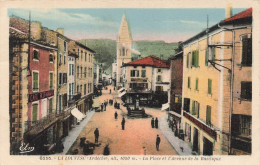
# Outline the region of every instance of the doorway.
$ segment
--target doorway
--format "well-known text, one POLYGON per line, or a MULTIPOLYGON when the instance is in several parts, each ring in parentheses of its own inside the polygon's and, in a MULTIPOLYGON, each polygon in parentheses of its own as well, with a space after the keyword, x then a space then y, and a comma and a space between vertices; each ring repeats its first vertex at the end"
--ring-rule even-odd
POLYGON ((203 155, 212 155, 213 153, 213 143, 206 138, 204 136, 203 141, 203 155))
POLYGON ((199 139, 198 138, 199 134, 197 129, 195 128, 194 127, 193 136, 193 144, 192 151, 194 151, 198 153, 199 147, 199 143, 198 145, 199 139))

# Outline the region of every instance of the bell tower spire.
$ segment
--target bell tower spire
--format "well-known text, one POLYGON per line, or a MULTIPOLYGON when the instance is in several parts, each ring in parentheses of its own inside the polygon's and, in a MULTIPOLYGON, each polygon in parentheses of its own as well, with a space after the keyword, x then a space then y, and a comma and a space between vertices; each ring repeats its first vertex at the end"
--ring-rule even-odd
POLYGON ((131 62, 131 58, 132 42, 132 37, 128 22, 127 21, 125 14, 123 14, 120 27, 118 36, 117 41, 117 78, 116 82, 117 82, 116 86, 119 87, 121 84, 120 76, 121 72, 121 66, 125 63, 131 62))

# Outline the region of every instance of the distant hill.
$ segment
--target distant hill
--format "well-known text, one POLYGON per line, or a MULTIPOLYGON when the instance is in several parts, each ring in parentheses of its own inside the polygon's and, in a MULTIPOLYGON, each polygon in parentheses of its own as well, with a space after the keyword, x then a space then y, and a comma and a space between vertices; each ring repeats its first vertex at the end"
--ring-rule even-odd
MULTIPOLYGON (((116 58, 116 42, 115 40, 103 39, 91 39, 87 40, 82 40, 78 41, 80 42, 85 45, 85 44, 90 48, 94 50, 97 54, 95 55, 95 59, 97 63, 102 63, 104 68, 107 73, 111 73, 112 68, 112 64, 116 58)), ((142 58, 148 56, 153 55, 159 57, 161 56, 159 55, 164 55, 161 57, 165 60, 166 60, 172 55, 175 53, 174 50, 177 46, 179 44, 175 43, 166 43, 163 41, 135 41, 137 42, 133 42, 133 49, 134 49, 140 52, 142 58)))

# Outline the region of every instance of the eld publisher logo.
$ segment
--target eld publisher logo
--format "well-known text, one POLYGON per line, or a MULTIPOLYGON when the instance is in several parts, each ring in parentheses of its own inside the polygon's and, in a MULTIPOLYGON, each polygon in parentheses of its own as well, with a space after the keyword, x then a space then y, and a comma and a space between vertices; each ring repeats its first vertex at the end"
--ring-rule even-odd
POLYGON ((23 143, 22 143, 20 147, 19 146, 20 153, 28 153, 34 151, 34 147, 30 147, 28 142, 27 144, 23 143))

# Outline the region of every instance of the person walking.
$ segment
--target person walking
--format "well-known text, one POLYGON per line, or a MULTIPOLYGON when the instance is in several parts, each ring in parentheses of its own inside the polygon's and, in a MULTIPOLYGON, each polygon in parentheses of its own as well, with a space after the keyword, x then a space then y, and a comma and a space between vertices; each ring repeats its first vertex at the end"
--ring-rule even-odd
POLYGON ((101 110, 103 113, 103 102, 101 105, 101 110))
POLYGON ((103 155, 110 155, 110 151, 109 144, 106 144, 105 149, 104 147, 103 155))
POLYGON ((118 115, 116 111, 114 115, 115 119, 117 119, 118 115))
POLYGON ((110 90, 110 95, 111 93, 111 88, 110 90))
POLYGON ((151 123, 151 127, 154 128, 154 121, 155 123, 154 118, 152 118, 151 123))
POLYGON ((106 108, 107 104, 108 103, 104 102, 104 111, 106 111, 106 108))
POLYGON ((161 140, 160 139, 159 135, 157 135, 156 142, 156 148, 158 152, 159 150, 159 145, 161 140))
POLYGON ((95 143, 98 143, 99 133, 99 131, 97 127, 95 131, 94 130, 95 139, 95 143))
POLYGON ((158 128, 158 118, 156 116, 155 123, 155 128, 158 128))
POLYGON ((121 123, 122 127, 122 130, 124 130, 125 126, 125 119, 124 116, 121 123))

